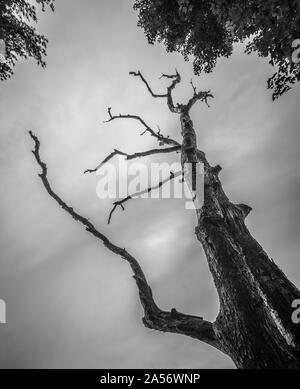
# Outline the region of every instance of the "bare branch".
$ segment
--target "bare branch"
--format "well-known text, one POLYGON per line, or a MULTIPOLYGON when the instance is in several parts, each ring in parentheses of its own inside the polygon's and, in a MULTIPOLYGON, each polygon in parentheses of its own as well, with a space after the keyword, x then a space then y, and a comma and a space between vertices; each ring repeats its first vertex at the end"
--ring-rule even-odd
POLYGON ((124 212, 125 209, 123 204, 131 199, 133 199, 141 196, 154 190, 158 189, 168 182, 171 181, 176 178, 182 176, 182 172, 180 171, 176 173, 170 172, 170 176, 165 179, 160 181, 157 185, 151 187, 151 186, 146 189, 127 196, 127 197, 121 200, 115 202, 114 201, 112 210, 110 212, 108 220, 108 224, 110 224, 112 216, 117 207, 120 206, 124 212))
POLYGON ((191 79, 191 84, 194 92, 193 96, 186 105, 182 104, 174 104, 173 100, 172 93, 175 88, 177 84, 181 82, 181 77, 176 68, 176 74, 172 75, 165 74, 163 73, 160 78, 164 78, 173 79, 172 83, 167 89, 167 93, 165 94, 158 95, 153 92, 148 83, 141 73, 140 71, 136 72, 130 72, 129 74, 140 77, 153 97, 157 97, 161 98, 166 97, 168 106, 171 112, 180 114, 184 111, 188 113, 196 101, 203 101, 209 106, 208 102, 208 98, 213 98, 213 95, 208 91, 203 91, 197 92, 192 80, 191 79))
POLYGON ((152 136, 156 138, 160 143, 160 145, 168 144, 169 145, 178 145, 180 144, 176 141, 168 137, 163 136, 160 131, 156 132, 150 127, 146 124, 146 123, 140 116, 136 115, 129 115, 131 114, 123 115, 122 114, 116 115, 112 115, 111 110, 111 108, 108 108, 109 119, 105 121, 104 122, 104 123, 108 123, 114 120, 119 119, 131 119, 139 121, 145 128, 145 131, 140 135, 144 135, 147 131, 152 136))
POLYGON ((192 337, 205 342, 221 350, 221 348, 215 334, 212 323, 204 320, 200 317, 179 313, 174 308, 169 312, 161 310, 156 304, 153 298, 151 289, 141 268, 137 260, 123 248, 121 248, 113 243, 103 234, 86 218, 82 216, 60 198, 53 190, 47 178, 47 166, 42 160, 39 153, 40 147, 40 140, 30 131, 29 133, 34 142, 34 146, 33 154, 37 162, 41 169, 39 176, 48 194, 73 218, 84 226, 87 231, 102 242, 104 246, 127 261, 132 269, 139 293, 140 300, 144 310, 143 324, 149 328, 165 332, 170 332, 182 334, 192 337))
POLYGON ((190 82, 194 93, 195 96, 196 92, 196 88, 193 83, 193 82, 192 78, 190 82))
POLYGON ((175 75, 169 75, 164 73, 163 72, 159 78, 160 79, 165 78, 172 79, 176 78, 178 73, 177 69, 175 69, 176 73, 175 75))
POLYGON ((175 107, 172 96, 172 92, 175 88, 178 83, 180 83, 181 79, 181 77, 177 70, 176 69, 176 74, 172 76, 164 75, 164 77, 172 78, 174 79, 172 83, 167 89, 167 100, 168 106, 171 112, 180 114, 182 110, 182 106, 181 104, 177 104, 175 107))
POLYGON ((197 101, 204 101, 209 108, 208 99, 209 98, 213 98, 214 96, 210 93, 210 89, 209 91, 203 91, 197 92, 195 87, 191 81, 192 86, 194 91, 194 95, 193 96, 186 105, 185 107, 188 113, 190 110, 197 101))
POLYGON ((182 148, 179 144, 178 146, 168 147, 170 148, 165 148, 153 149, 142 152, 138 152, 133 154, 128 154, 120 151, 116 149, 105 158, 96 168, 92 169, 88 169, 83 172, 85 173, 91 173, 95 172, 99 169, 107 162, 115 156, 118 155, 125 156, 125 160, 130 160, 138 158, 156 154, 165 153, 169 153, 178 151, 182 148))
POLYGON ((120 155, 128 157, 128 154, 127 154, 115 149, 115 150, 106 157, 100 164, 95 167, 97 168, 89 169, 88 169, 84 171, 84 174, 88 173, 92 173, 97 171, 99 169, 107 162, 115 156, 118 155, 120 155))
POLYGON ((155 98, 166 98, 167 96, 167 94, 157 94, 153 92, 148 83, 141 73, 140 71, 136 72, 132 71, 128 73, 136 77, 140 77, 143 82, 146 86, 150 94, 155 98))
POLYGON ((167 89, 167 93, 158 95, 154 93, 153 92, 148 83, 143 76, 140 71, 136 72, 131 72, 128 74, 140 77, 142 81, 143 81, 151 95, 156 98, 167 98, 167 103, 169 108, 171 112, 176 113, 180 113, 181 111, 181 106, 180 104, 174 105, 172 97, 172 92, 176 85, 181 81, 181 77, 177 70, 176 69, 176 74, 172 75, 164 74, 162 74, 160 78, 166 78, 173 79, 173 81, 169 87, 167 89))

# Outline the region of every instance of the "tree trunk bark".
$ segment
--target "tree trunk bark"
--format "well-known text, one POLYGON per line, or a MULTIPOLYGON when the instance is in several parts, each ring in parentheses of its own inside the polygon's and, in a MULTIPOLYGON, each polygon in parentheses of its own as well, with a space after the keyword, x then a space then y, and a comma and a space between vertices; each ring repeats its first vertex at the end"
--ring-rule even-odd
POLYGON ((245 218, 252 209, 244 204, 235 205, 229 201, 223 190, 218 175, 221 170, 220 166, 211 167, 202 152, 197 151, 196 136, 188 111, 183 110, 181 114, 181 128, 183 137, 182 152, 182 163, 195 163, 195 155, 198 162, 204 164, 204 206, 197 210, 198 224, 195 231, 197 238, 203 246, 219 297, 220 310, 213 327, 224 352, 230 356, 238 368, 250 369, 255 368, 300 368, 300 326, 292 322, 292 301, 300 298, 300 292, 286 277, 251 235, 245 224, 245 218))

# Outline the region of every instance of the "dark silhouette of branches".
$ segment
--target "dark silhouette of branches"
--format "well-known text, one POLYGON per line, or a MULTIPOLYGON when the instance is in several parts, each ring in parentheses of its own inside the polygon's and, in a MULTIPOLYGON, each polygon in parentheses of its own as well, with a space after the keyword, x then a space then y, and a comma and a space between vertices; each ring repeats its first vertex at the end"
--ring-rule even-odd
POLYGON ((114 212, 118 206, 122 208, 123 212, 125 210, 124 205, 124 203, 132 199, 136 198, 152 191, 160 188, 165 184, 170 181, 174 180, 175 178, 183 176, 182 175, 182 171, 180 171, 176 173, 170 172, 170 176, 160 181, 157 185, 151 186, 143 190, 130 195, 129 195, 121 200, 115 202, 114 201, 112 210, 110 212, 108 220, 108 224, 110 224, 112 216, 114 212))
POLYGON ((202 91, 198 92, 191 81, 194 93, 193 97, 189 100, 187 104, 174 104, 172 96, 172 93, 178 83, 179 84, 181 81, 181 77, 177 70, 175 75, 162 74, 161 78, 165 77, 173 80, 171 84, 167 89, 167 93, 162 95, 158 95, 154 94, 148 83, 140 71, 136 72, 130 72, 129 74, 133 75, 137 77, 140 77, 143 82, 146 86, 151 95, 155 98, 160 98, 164 97, 167 98, 167 103, 169 108, 171 112, 179 114, 184 111, 188 112, 197 101, 204 101, 208 105, 207 98, 213 98, 213 95, 208 91, 202 91))
POLYGON ((179 145, 179 143, 168 136, 167 137, 162 135, 160 129, 156 132, 148 125, 146 123, 140 116, 136 115, 126 114, 128 115, 121 114, 117 115, 113 115, 111 112, 111 107, 108 108, 109 119, 105 121, 104 122, 104 123, 108 123, 114 120, 121 119, 131 119, 139 121, 145 128, 145 131, 140 134, 143 135, 147 132, 151 134, 150 135, 154 137, 159 141, 160 145, 168 144, 169 145, 179 145))
POLYGON ((201 317, 180 313, 174 308, 169 311, 161 310, 156 304, 153 298, 152 291, 142 270, 137 260, 124 248, 122 248, 113 243, 90 222, 90 220, 82 216, 60 198, 52 188, 48 180, 47 175, 48 171, 46 163, 41 159, 40 152, 40 141, 36 135, 29 131, 29 133, 34 143, 34 150, 32 151, 37 163, 41 169, 40 177, 47 192, 58 204, 66 212, 75 220, 82 224, 89 233, 102 242, 107 249, 116 254, 127 261, 131 267, 136 284, 139 292, 139 296, 144 312, 143 322, 146 327, 164 332, 183 334, 207 343, 216 348, 221 349, 213 328, 213 324, 205 320, 201 317))
POLYGON ((179 151, 181 147, 180 145, 176 146, 175 146, 168 148, 153 149, 142 152, 138 152, 133 154, 128 154, 120 151, 116 149, 105 158, 100 164, 95 167, 97 168, 89 169, 85 170, 84 173, 91 173, 95 172, 99 169, 116 155, 125 156, 126 160, 130 160, 151 155, 165 153, 169 153, 179 151))

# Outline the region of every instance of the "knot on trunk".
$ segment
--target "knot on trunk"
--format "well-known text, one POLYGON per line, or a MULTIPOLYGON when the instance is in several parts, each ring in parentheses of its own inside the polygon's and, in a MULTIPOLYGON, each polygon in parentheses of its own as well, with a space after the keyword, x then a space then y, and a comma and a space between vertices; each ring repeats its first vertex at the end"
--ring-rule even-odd
POLYGON ((235 207, 241 212, 244 219, 248 216, 252 209, 251 207, 245 204, 236 204, 235 207))

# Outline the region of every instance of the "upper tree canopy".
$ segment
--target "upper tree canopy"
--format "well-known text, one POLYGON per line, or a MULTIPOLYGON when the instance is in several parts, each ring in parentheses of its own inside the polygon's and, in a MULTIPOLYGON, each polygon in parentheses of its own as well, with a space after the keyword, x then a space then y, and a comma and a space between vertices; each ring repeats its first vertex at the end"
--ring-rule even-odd
MULTIPOLYGON (((5 43, 5 62, 0 61, 0 80, 7 80, 13 73, 13 69, 19 58, 34 58, 40 66, 45 67, 45 62, 43 58, 46 54, 46 48, 47 40, 43 35, 39 35, 31 24, 32 22, 37 23, 37 18, 36 7, 29 0, 0 0, 0 39, 5 43)), ((42 7, 43 12, 46 6, 50 6, 51 9, 54 10, 54 0, 35 0, 42 7)))
POLYGON ((268 57, 271 65, 276 67, 276 72, 268 81, 268 88, 273 89, 273 99, 277 98, 291 88, 292 84, 300 80, 300 63, 296 63, 293 54, 296 48, 291 46, 295 40, 300 39, 300 0, 163 0, 135 0, 134 9, 139 12, 139 18, 138 25, 143 28, 150 44, 152 44, 157 40, 165 44, 168 51, 177 51, 183 54, 186 60, 190 54, 194 56, 193 66, 195 74, 200 74, 202 70, 210 73, 216 64, 217 58, 223 56, 228 57, 232 52, 234 42, 240 42, 247 39, 246 53, 257 52, 259 56, 268 57))

